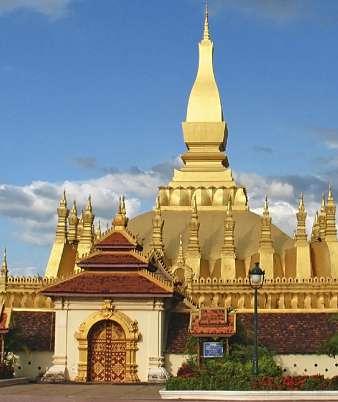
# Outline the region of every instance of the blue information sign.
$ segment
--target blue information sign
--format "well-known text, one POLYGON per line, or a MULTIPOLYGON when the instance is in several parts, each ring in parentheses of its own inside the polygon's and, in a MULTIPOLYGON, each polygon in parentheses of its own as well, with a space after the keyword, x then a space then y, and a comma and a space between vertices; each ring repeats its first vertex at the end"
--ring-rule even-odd
POLYGON ((223 342, 203 342, 203 356, 204 358, 208 358, 223 357, 223 342))

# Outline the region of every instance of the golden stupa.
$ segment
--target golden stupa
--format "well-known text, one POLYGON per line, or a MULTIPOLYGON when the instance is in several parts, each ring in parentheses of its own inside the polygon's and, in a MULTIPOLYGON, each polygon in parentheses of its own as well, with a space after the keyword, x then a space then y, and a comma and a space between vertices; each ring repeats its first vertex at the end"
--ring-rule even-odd
MULTIPOLYGON (((182 156, 183 167, 175 171, 169 184, 159 188, 154 211, 144 213, 130 220, 126 229, 141 239, 145 253, 154 253, 161 258, 173 279, 183 284, 187 292, 198 305, 232 307, 240 311, 252 311, 252 291, 249 285, 248 270, 258 261, 265 272, 265 282, 260 293, 260 308, 266 311, 338 311, 338 246, 336 226, 336 204, 330 187, 315 220, 310 240, 306 232, 306 211, 303 196, 299 199, 296 231, 293 239, 272 224, 268 200, 265 200, 262 217, 251 212, 248 203, 246 189, 234 181, 226 152, 228 130, 224 120, 221 100, 213 69, 213 56, 214 46, 209 32, 208 15, 206 11, 203 36, 199 44, 199 61, 197 75, 189 97, 186 119, 182 124, 183 135, 187 150, 182 156)), ((93 206, 90 198, 82 215, 78 216, 76 202, 69 211, 65 193, 57 209, 58 219, 55 241, 52 247, 44 278, 29 285, 29 279, 7 278, 4 285, 6 289, 5 304, 16 299, 10 295, 19 291, 35 294, 29 300, 37 306, 48 303, 43 296, 35 295, 39 287, 58 278, 68 276, 81 269, 76 263, 82 256, 90 252, 95 242, 108 233, 95 228, 93 206)), ((124 200, 120 199, 120 209, 125 210, 124 200)))

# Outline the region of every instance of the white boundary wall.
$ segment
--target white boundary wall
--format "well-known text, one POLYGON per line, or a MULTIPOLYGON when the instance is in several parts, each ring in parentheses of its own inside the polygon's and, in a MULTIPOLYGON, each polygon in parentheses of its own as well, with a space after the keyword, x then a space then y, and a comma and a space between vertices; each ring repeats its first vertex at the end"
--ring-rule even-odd
MULTIPOLYGON (((338 375, 338 356, 335 358, 328 357, 327 355, 292 355, 276 355, 275 358, 276 363, 283 369, 283 375, 314 375, 319 374, 329 378, 338 375)), ((168 372, 172 375, 176 375, 178 369, 184 361, 186 361, 188 356, 181 354, 165 354, 165 365, 168 372)))

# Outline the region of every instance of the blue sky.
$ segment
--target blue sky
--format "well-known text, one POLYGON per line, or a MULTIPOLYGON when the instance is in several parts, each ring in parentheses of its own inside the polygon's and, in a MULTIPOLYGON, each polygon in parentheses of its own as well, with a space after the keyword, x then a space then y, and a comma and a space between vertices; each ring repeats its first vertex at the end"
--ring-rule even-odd
MULTIPOLYGON (((0 170, 0 248, 7 246, 12 273, 43 272, 53 236, 57 201, 63 188, 82 205, 91 192, 97 214, 105 223, 113 215, 118 194, 125 192, 131 216, 152 207, 157 185, 167 182, 179 154, 185 150, 180 126, 185 117, 187 98, 195 76, 197 63, 197 44, 201 37, 204 3, 197 0, 127 0, 0 0, 0 127, 1 147, 0 170)), ((304 190, 309 212, 309 223, 329 180, 338 189, 338 55, 336 50, 338 34, 338 1, 331 0, 210 0, 210 25, 215 48, 215 71, 223 102, 224 115, 229 127, 228 151, 231 166, 239 180, 248 187, 251 207, 258 211, 265 193, 269 194, 274 221, 291 234, 294 224, 294 210, 299 192, 304 190)))

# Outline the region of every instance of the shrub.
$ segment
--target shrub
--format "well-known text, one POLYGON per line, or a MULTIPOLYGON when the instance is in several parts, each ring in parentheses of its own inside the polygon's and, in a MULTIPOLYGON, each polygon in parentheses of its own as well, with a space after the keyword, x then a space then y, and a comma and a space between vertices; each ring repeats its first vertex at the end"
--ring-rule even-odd
POLYGON ((177 373, 177 377, 186 378, 195 377, 197 374, 196 367, 193 366, 187 362, 188 363, 183 363, 181 367, 179 368, 177 373))
POLYGON ((309 391, 322 390, 334 390, 338 389, 338 376, 330 379, 326 379, 321 375, 315 375, 313 376, 290 376, 280 377, 263 376, 256 379, 252 381, 251 385, 251 389, 256 390, 285 390, 289 391, 296 390, 305 390, 309 391))
POLYGON ((332 378, 327 381, 329 381, 328 388, 328 389, 333 390, 338 390, 338 376, 336 376, 332 377, 332 378))
POLYGON ((320 352, 327 354, 330 358, 331 357, 335 358, 338 353, 338 333, 336 333, 328 339, 321 347, 319 351, 320 352))
POLYGON ((11 352, 6 352, 4 356, 4 360, 3 363, 0 363, 0 379, 5 379, 12 378, 14 375, 14 367, 18 357, 11 352))

